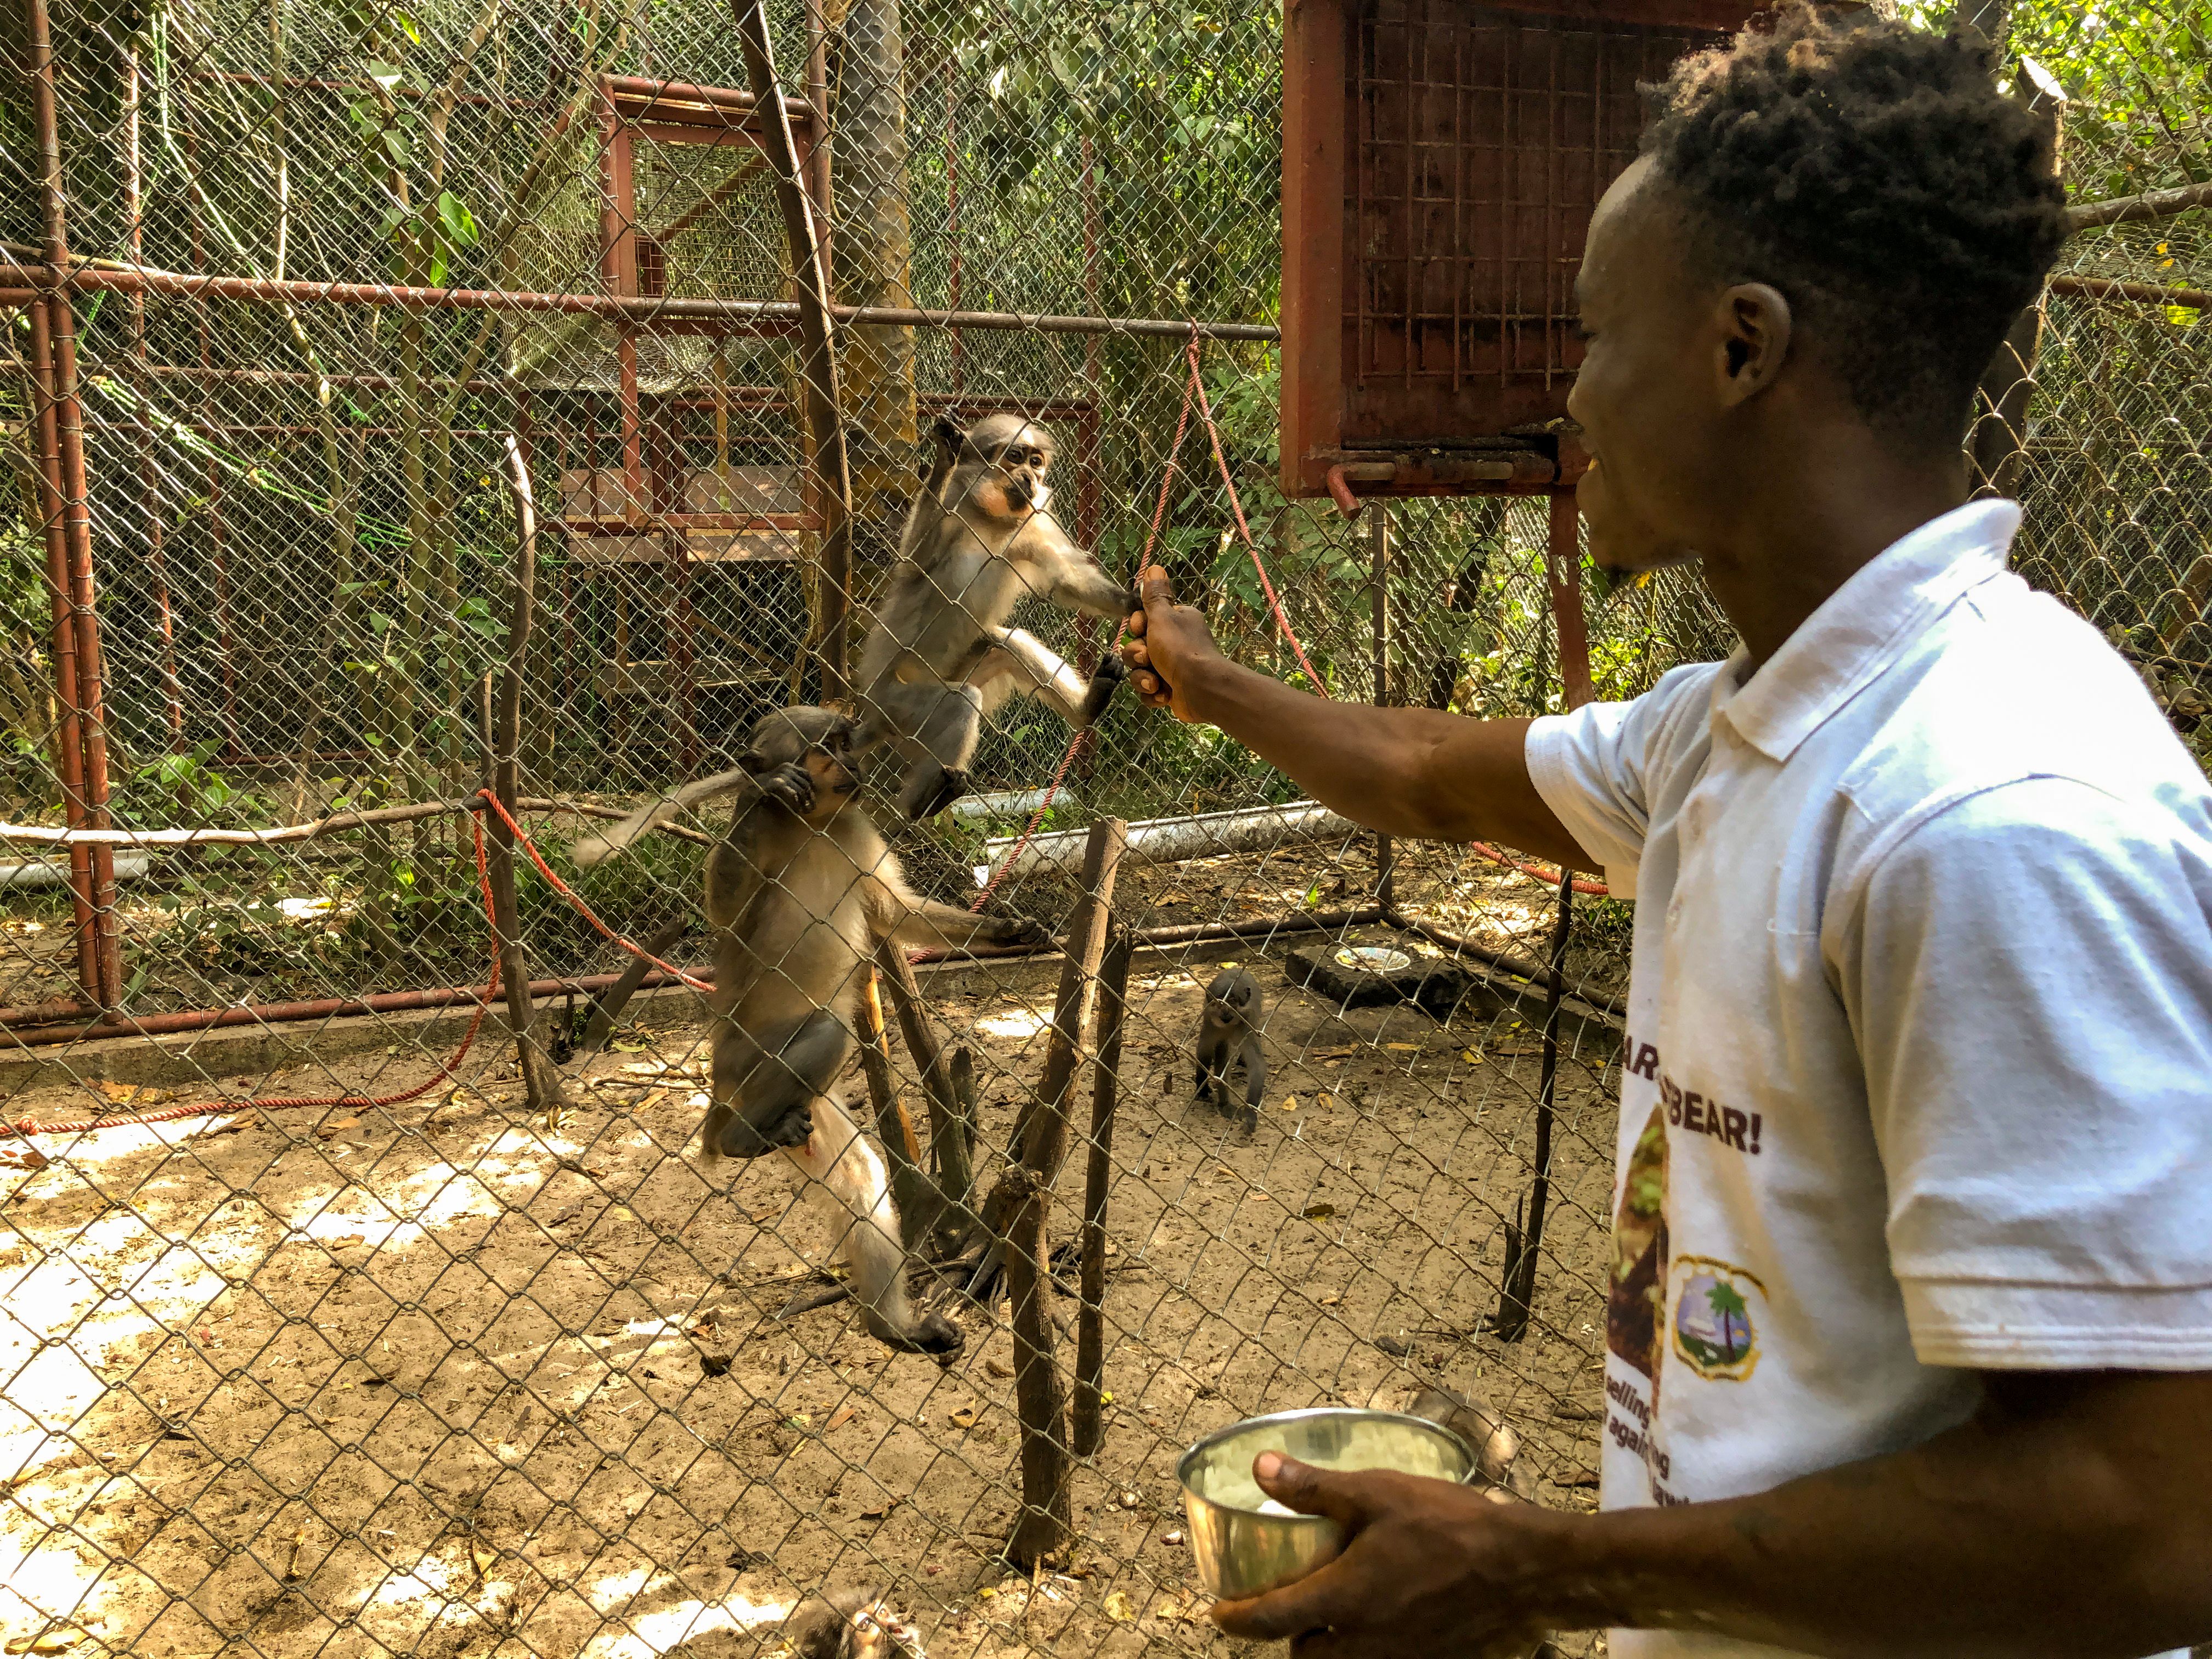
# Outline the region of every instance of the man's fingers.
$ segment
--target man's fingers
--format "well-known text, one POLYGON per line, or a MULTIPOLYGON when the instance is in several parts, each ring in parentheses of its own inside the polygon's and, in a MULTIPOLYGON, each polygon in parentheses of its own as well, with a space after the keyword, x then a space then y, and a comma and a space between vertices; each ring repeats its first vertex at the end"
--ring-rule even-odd
POLYGON ((1214 1621, 1227 1635, 1267 1641, 1287 1639, 1340 1623, 1351 1623, 1359 1611, 1364 1599, 1357 1573, 1346 1573, 1339 1559, 1290 1585, 1250 1599, 1218 1601, 1211 1611, 1214 1621))
POLYGON ((1369 1507, 1361 1498, 1359 1476, 1321 1469, 1272 1451, 1261 1453, 1254 1461, 1253 1473, 1259 1485, 1270 1496, 1303 1513, 1328 1516, 1351 1528, 1368 1519, 1369 1507))
POLYGON ((1156 565, 1145 570, 1139 587, 1148 612, 1155 605, 1171 605, 1173 601, 1170 581, 1166 572, 1156 565))

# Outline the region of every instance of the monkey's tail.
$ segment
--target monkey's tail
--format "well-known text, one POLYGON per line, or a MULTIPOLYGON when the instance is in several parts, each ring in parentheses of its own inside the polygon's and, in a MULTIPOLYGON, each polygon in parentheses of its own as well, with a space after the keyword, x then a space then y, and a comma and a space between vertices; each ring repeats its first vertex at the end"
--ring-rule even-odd
POLYGON ((680 813, 717 796, 733 793, 753 781, 751 773, 738 768, 689 783, 641 808, 610 829, 580 840, 571 849, 571 860, 579 869, 587 869, 625 849, 649 830, 676 817, 680 813))

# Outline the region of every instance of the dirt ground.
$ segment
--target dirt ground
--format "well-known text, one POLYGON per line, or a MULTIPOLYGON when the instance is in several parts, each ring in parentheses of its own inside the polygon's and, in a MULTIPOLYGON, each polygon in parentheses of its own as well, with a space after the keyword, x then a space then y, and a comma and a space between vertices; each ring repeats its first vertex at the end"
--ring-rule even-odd
MULTIPOLYGON (((887 1353, 841 1304, 777 1321, 830 1244, 779 1159, 703 1172, 684 1151, 701 1108, 695 1025, 659 1001, 617 1052, 569 1066, 574 1109, 552 1126, 526 1113, 503 1042, 478 1048, 457 1085, 392 1109, 248 1112, 49 1143, 50 1168, 7 1170, 0 1194, 0 1634, 88 1654, 716 1656, 778 1651, 775 1626, 796 1597, 823 1584, 887 1584, 937 1656, 1227 1651, 1203 1620, 1171 1471, 1184 1444, 1239 1415, 1322 1402, 1401 1404, 1425 1380, 1486 1395, 1522 1434, 1522 1483, 1540 1503, 1594 1505, 1603 1255, 1614 1115, 1599 1051, 1561 1065, 1545 1259, 1528 1338, 1510 1348, 1477 1330, 1497 1304, 1504 1230, 1528 1177, 1540 1045, 1508 1017, 1436 1022, 1411 1008, 1340 1010, 1281 983, 1280 949, 1243 957, 1268 990, 1272 1079, 1256 1133, 1188 1097, 1199 986, 1218 965, 1141 957, 1133 980, 1113 1160, 1105 1448, 1076 1478, 1079 1546, 1065 1571, 1013 1577, 998 1556, 1019 1501, 1009 1334, 1002 1310, 948 1304, 969 1338, 954 1364, 887 1353)), ((1050 986, 1006 969, 988 988, 937 1003, 940 1026, 977 1050, 981 1149, 1000 1147, 1042 1066, 1050 986)), ((443 1055, 401 1048, 279 1080, 311 1092, 389 1092, 426 1079, 443 1055)), ((1079 1213, 1086 1098, 1052 1225, 1065 1238, 1079 1213)), ((19 1097, 10 1112, 58 1118, 93 1103, 79 1090, 19 1097)))

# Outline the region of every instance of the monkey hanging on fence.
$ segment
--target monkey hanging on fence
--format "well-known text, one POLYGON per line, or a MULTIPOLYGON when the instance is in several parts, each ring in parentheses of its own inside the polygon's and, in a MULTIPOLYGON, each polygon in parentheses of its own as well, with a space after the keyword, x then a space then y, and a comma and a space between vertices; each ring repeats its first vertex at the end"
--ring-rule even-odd
POLYGON ((1050 511, 1053 441, 1048 430, 1018 416, 993 414, 959 431, 940 417, 934 428, 935 453, 907 519, 897 562, 863 649, 860 678, 862 718, 856 752, 888 741, 909 764, 898 799, 910 819, 932 816, 963 794, 983 720, 1012 696, 1026 691, 1045 702, 1079 730, 1094 723, 1127 671, 1110 652, 1087 679, 1032 634, 1006 624, 1018 602, 1028 596, 1118 622, 1141 607, 1141 600, 1068 538, 1050 511))
POLYGON ((1260 1029, 1264 1017, 1264 1000, 1258 983, 1249 972, 1231 968, 1218 974, 1206 990, 1196 1049, 1195 1097, 1211 1099, 1217 1110, 1228 1113, 1228 1075, 1231 1065, 1241 1062, 1244 1072, 1246 1103, 1239 1122, 1246 1130, 1255 1127, 1267 1079, 1267 1065, 1260 1029))
POLYGON ((737 769, 684 786, 574 848, 574 862, 586 869, 684 809, 724 794, 738 797, 728 830, 706 860, 706 912, 716 945, 711 1103, 700 1132, 704 1156, 750 1158, 782 1149, 805 1176, 805 1192, 842 1231, 854 1297, 872 1334, 902 1351, 950 1352, 962 1345, 958 1329, 939 1314, 915 1310, 904 1285, 904 1252, 882 1157, 862 1134, 833 1087, 851 1052, 857 999, 877 945, 888 939, 909 946, 960 949, 975 943, 1042 943, 1049 936, 1032 920, 976 915, 916 896, 856 796, 850 716, 805 705, 772 713, 756 724, 737 769))

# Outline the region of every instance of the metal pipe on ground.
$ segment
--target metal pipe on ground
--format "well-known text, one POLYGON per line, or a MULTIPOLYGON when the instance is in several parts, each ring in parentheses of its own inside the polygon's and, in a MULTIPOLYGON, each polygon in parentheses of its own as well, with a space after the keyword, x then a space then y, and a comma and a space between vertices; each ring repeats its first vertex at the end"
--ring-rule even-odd
MULTIPOLYGON (((1132 866, 1273 848, 1316 841, 1370 833, 1316 802, 1301 801, 1269 808, 1187 816, 1131 823, 1123 863, 1132 866)), ((1022 848, 1006 875, 1019 876, 1039 872, 1073 873, 1082 862, 1088 832, 1069 831, 1038 835, 1022 848)), ((986 842, 987 865, 975 871, 977 886, 984 885, 1018 839, 1011 836, 986 842)))

